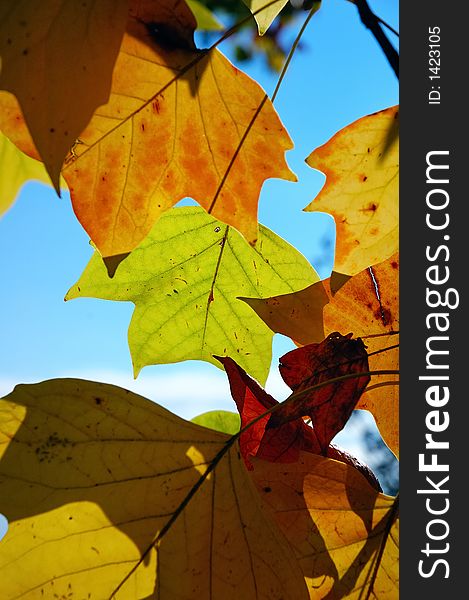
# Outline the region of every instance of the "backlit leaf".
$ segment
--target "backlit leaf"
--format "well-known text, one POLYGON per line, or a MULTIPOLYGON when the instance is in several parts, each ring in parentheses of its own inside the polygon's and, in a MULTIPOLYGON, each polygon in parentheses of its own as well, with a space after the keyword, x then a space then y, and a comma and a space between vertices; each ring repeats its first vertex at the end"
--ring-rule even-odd
POLYGON ((221 432, 233 435, 239 431, 240 427, 240 418, 238 414, 229 411, 219 410, 213 410, 215 411, 210 411, 197 416, 191 419, 192 422, 205 427, 221 432))
MULTIPOLYGON (((236 403, 241 419, 241 428, 249 427, 241 433, 239 441, 240 451, 248 470, 253 470, 252 457, 256 457, 273 462, 284 463, 298 462, 301 451, 320 455, 322 448, 315 429, 307 425, 301 417, 275 422, 274 418, 288 403, 284 402, 280 404, 260 387, 258 383, 248 376, 234 360, 228 357, 217 357, 224 366, 229 379, 232 396, 236 403), (276 406, 275 411, 270 414, 264 414, 276 406)), ((362 463, 347 452, 331 444, 325 453, 328 457, 349 464, 360 471, 374 488, 381 491, 381 487, 375 476, 368 466, 362 463)))
MULTIPOLYGON (((290 337, 296 342, 306 344, 319 341, 322 327, 326 335, 335 331, 344 333, 353 332, 354 336, 362 338, 366 344, 370 370, 399 370, 399 350, 395 347, 399 342, 399 293, 398 289, 399 257, 396 253, 387 260, 366 269, 345 281, 333 295, 330 288, 331 279, 316 283, 302 291, 266 299, 244 299, 257 313, 272 330, 290 337)), ((397 375, 373 375, 368 389, 360 398, 356 408, 368 409, 374 416, 384 440, 395 454, 399 455, 399 392, 397 375)))
POLYGON ((136 308, 129 328, 129 342, 135 373, 146 365, 175 362, 192 359, 205 360, 220 367, 220 363, 213 358, 214 354, 235 356, 240 365, 260 381, 265 381, 270 367, 272 332, 245 303, 237 299, 238 295, 261 296, 301 289, 319 277, 303 256, 286 242, 265 227, 260 226, 259 240, 255 248, 249 245, 236 230, 216 220, 199 207, 175 208, 163 216, 140 246, 120 265, 113 279, 109 278, 99 254, 95 254, 79 280, 68 293, 66 299, 84 296, 135 302, 136 308))
POLYGON ((279 0, 275 1, 271 0, 243 0, 253 14, 258 26, 258 30, 260 35, 264 34, 277 16, 290 0, 279 0))
POLYGON ((198 0, 186 0, 186 2, 197 21, 197 29, 203 31, 218 31, 223 30, 223 26, 214 15, 203 3, 198 0))
POLYGON ((249 305, 268 326, 273 331, 288 336, 298 344, 307 344, 313 342, 318 342, 324 339, 323 309, 329 298, 323 281, 319 281, 304 289, 294 293, 265 298, 239 298, 249 305))
MULTIPOLYGON (((285 6, 287 5, 289 0, 243 0, 253 14, 258 26, 259 35, 263 35, 268 29, 274 20, 285 6)), ((321 7, 321 0, 313 2, 308 2, 309 8, 314 8, 316 12, 321 7)))
POLYGON ((356 469, 341 462, 308 453, 301 453, 300 461, 289 464, 277 464, 253 458, 254 468, 252 474, 260 494, 271 507, 277 523, 291 544, 304 574, 312 600, 363 600, 367 598, 377 600, 396 600, 399 596, 399 535, 398 500, 377 492, 356 469))
POLYGON ((229 437, 186 422, 146 399, 114 386, 79 380, 56 380, 34 385, 21 386, 0 402, 0 510, 9 519, 9 530, 0 544, 0 593, 2 598, 40 598, 119 599, 156 598, 162 600, 210 598, 271 600, 275 598, 307 599, 304 579, 287 541, 269 517, 234 445, 207 474, 207 468, 229 437))
POLYGON ((11 206, 16 199, 23 185, 29 180, 35 180, 47 184, 51 182, 42 163, 29 157, 23 153, 0 132, 0 172, 4 174, 0 179, 0 215, 4 214, 11 206))
MULTIPOLYGON (((332 300, 324 309, 324 324, 326 333, 333 331, 353 331, 355 336, 363 338, 368 350, 370 370, 399 369, 399 350, 396 346, 399 342, 399 300, 399 257, 397 253, 387 260, 352 277, 335 295, 332 300), (389 347, 393 348, 377 354, 373 353, 389 347)), ((399 385, 385 385, 365 392, 356 407, 369 410, 374 416, 383 439, 395 454, 399 456, 399 385)), ((369 387, 389 382, 398 383, 398 375, 373 375, 369 387)))
POLYGON ((97 107, 108 101, 110 91, 112 71, 127 20, 128 0, 90 0, 83 2, 72 0, 43 0, 39 2, 19 2, 15 0, 3 0, 0 6, 0 89, 10 92, 17 97, 36 148, 45 165, 55 188, 59 189, 59 176, 63 161, 74 141, 87 125, 97 107))
POLYGON ((306 160, 310 166, 323 172, 326 177, 325 185, 315 200, 304 209, 308 211, 317 211, 329 213, 334 217, 336 225, 336 250, 334 270, 347 275, 354 275, 370 265, 381 262, 398 251, 398 182, 399 166, 397 129, 398 125, 398 107, 392 107, 362 118, 341 130, 325 144, 314 151, 306 160))
POLYGON ((286 403, 271 417, 271 426, 304 416, 310 416, 323 455, 325 455, 332 439, 344 427, 370 379, 368 374, 334 382, 316 389, 309 389, 313 386, 348 375, 364 373, 369 370, 367 354, 362 339, 351 339, 352 334, 343 336, 336 332, 331 334, 319 344, 310 344, 291 351, 280 358, 280 373, 285 382, 296 394, 303 392, 294 402, 286 403))
MULTIPOLYGON (((96 111, 89 125, 79 136, 68 157, 62 173, 69 186, 75 213, 102 255, 120 260, 143 240, 161 214, 183 198, 190 196, 218 219, 235 227, 253 244, 258 236, 257 209, 260 190, 265 179, 273 177, 295 180, 285 161, 285 151, 292 148, 292 143, 267 96, 258 84, 237 69, 217 50, 207 52, 196 50, 193 41, 195 19, 185 3, 174 0, 133 2, 126 32, 114 72, 109 103, 96 111)), ((0 129, 25 152, 34 156, 34 150, 13 97, 2 94, 0 98, 0 129)))

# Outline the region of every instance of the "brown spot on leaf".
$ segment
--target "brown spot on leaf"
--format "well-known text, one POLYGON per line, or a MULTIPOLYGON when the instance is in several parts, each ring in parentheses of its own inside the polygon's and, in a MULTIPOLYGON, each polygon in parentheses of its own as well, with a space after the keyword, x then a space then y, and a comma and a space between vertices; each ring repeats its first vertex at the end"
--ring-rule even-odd
POLYGON ((383 325, 386 326, 391 323, 392 319, 392 315, 390 310, 384 307, 380 306, 375 312, 375 318, 382 321, 383 325))

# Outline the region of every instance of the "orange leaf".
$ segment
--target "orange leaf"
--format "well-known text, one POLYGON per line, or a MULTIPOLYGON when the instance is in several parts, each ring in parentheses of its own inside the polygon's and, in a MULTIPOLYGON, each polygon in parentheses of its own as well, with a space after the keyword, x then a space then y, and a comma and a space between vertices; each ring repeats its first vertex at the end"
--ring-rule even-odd
POLYGON ((325 174, 326 182, 318 197, 304 210, 330 213, 336 220, 336 250, 334 271, 352 276, 370 265, 387 259, 398 250, 398 182, 399 168, 398 145, 398 107, 395 106, 362 118, 342 129, 325 144, 314 151, 306 160, 309 165, 325 174))
MULTIPOLYGON (((295 180, 285 161, 284 152, 292 147, 291 141, 266 95, 256 83, 237 69, 216 50, 207 52, 195 50, 192 40, 195 20, 184 3, 168 0, 157 3, 144 0, 133 3, 126 32, 114 72, 110 101, 96 112, 89 125, 80 135, 62 172, 71 192, 73 206, 78 218, 103 256, 118 256, 117 261, 137 246, 163 212, 185 197, 191 196, 215 217, 237 228, 253 244, 257 237, 257 207, 260 190, 265 178, 276 177, 295 180)), ((12 98, 3 96, 0 103, 0 127, 24 152, 34 153, 18 107, 12 98)))
MULTIPOLYGON (((372 353, 398 344, 399 335, 398 292, 399 256, 396 254, 389 259, 352 277, 335 295, 330 303, 324 307, 324 325, 326 333, 333 331, 353 331, 354 335, 363 338, 367 346, 370 370, 389 369, 399 369, 399 351, 396 347, 377 354, 372 353)), ((397 456, 399 452, 399 397, 397 385, 387 385, 364 392, 356 408, 368 409, 374 416, 383 439, 397 456)), ((371 377, 371 386, 389 382, 397 383, 398 377, 393 375, 377 375, 371 377)))
POLYGON ((294 555, 299 562, 307 583, 311 600, 325 599, 330 600, 377 598, 384 600, 394 600, 398 598, 399 580, 399 541, 398 500, 377 492, 356 469, 337 461, 307 453, 301 453, 298 463, 281 464, 255 459, 252 476, 262 497, 272 510, 276 522, 292 546, 294 555))
MULTIPOLYGON (((399 370, 399 352, 396 346, 399 342, 398 285, 399 255, 395 254, 387 260, 366 269, 345 281, 339 281, 338 291, 331 293, 333 278, 316 283, 302 291, 265 299, 244 299, 273 331, 282 333, 301 345, 320 341, 319 334, 323 326, 325 335, 338 331, 344 333, 353 332, 354 336, 364 339, 369 357, 369 370, 399 370), (390 350, 374 353, 392 346, 390 350)), ((374 416, 383 438, 397 457, 399 453, 399 396, 397 375, 373 375, 369 387, 374 387, 362 395, 356 407, 369 410, 374 416)))

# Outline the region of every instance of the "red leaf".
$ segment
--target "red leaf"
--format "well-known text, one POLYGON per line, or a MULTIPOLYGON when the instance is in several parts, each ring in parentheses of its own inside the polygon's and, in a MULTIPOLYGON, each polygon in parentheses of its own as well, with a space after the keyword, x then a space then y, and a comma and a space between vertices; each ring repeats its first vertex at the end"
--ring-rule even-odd
MULTIPOLYGON (((369 371, 368 358, 363 341, 359 338, 354 340, 351 333, 345 336, 335 332, 320 343, 314 343, 294 350, 281 357, 279 369, 283 379, 296 394, 320 383, 346 375, 369 371)), ((269 422, 269 427, 275 427, 303 416, 310 416, 322 452, 325 456, 330 443, 334 436, 344 427, 361 395, 369 382, 370 376, 364 375, 335 382, 317 389, 306 391, 295 402, 286 404, 273 414, 269 422)))
MULTIPOLYGON (((314 454, 321 454, 321 448, 314 429, 306 424, 301 417, 272 427, 270 422, 275 412, 262 417, 241 434, 239 442, 240 450, 246 465, 249 470, 253 469, 250 457, 254 456, 272 462, 289 463, 298 461, 300 451, 305 451, 314 454)), ((263 389, 230 357, 216 357, 223 364, 229 379, 231 391, 241 417, 241 429, 271 408, 279 403, 263 389)), ((366 477, 372 486, 381 491, 380 486, 375 476, 367 466, 362 464, 353 456, 331 445, 327 450, 326 456, 355 467, 366 477)))

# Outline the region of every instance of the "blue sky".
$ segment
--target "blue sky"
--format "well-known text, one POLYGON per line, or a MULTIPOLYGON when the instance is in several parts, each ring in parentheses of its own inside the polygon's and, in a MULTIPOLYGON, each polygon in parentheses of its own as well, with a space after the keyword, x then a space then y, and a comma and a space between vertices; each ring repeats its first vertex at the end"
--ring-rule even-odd
MULTIPOLYGON (((0 394, 8 393, 16 383, 37 381, 55 377, 80 377, 113 383, 135 390, 187 418, 214 408, 234 409, 224 373, 211 365, 194 361, 177 364, 146 367, 134 382, 127 340, 127 328, 133 308, 132 304, 83 299, 64 303, 63 298, 69 287, 77 280, 92 253, 87 236, 74 217, 67 193, 60 200, 50 187, 31 182, 25 185, 15 205, 0 221, 0 329, 1 333, 0 394)), ((333 221, 328 215, 301 212, 322 187, 324 177, 303 163, 309 153, 327 140, 338 130, 361 116, 398 103, 398 84, 373 36, 359 22, 356 8, 345 0, 324 0, 322 9, 313 17, 303 40, 303 50, 296 54, 276 100, 276 107, 295 144, 295 148, 287 154, 288 163, 299 179, 298 184, 270 179, 262 189, 259 214, 260 221, 293 244, 310 260, 323 278, 328 276, 332 265, 333 221)), ((273 371, 267 387, 279 400, 289 395, 275 368, 279 356, 293 348, 291 341, 277 335, 274 340, 273 371)), ((398 0, 376 0, 370 4, 375 12, 394 27, 398 27, 398 0)), ((257 60, 244 69, 270 93, 275 88, 276 76, 266 71, 261 60, 257 60)), ((352 451, 361 452, 350 432, 343 438, 352 451)))

